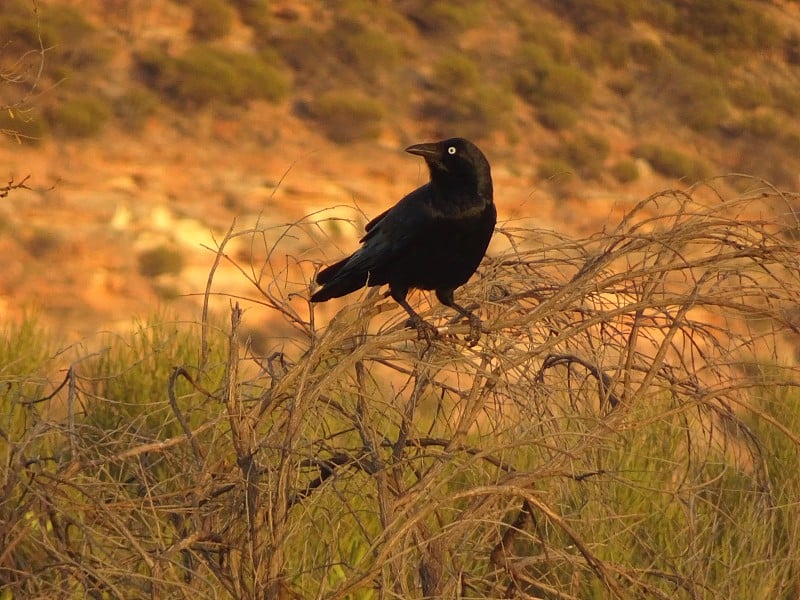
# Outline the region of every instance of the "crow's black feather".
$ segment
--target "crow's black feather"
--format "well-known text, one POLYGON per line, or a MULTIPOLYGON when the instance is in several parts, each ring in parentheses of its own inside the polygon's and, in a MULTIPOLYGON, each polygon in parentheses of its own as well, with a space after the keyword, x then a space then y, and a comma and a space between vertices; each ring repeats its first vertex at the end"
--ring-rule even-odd
POLYGON ((496 221, 490 166, 482 152, 469 140, 454 138, 434 143, 418 144, 407 148, 408 152, 422 156, 426 160, 430 173, 430 182, 411 192, 392 207, 369 222, 360 248, 350 256, 322 270, 315 280, 323 287, 311 296, 311 302, 320 302, 345 295, 365 286, 389 285, 389 293, 409 314, 414 325, 422 326, 421 319, 406 301, 407 292, 413 288, 435 291, 439 300, 470 319, 479 332, 480 322, 476 316, 454 302, 453 291, 465 283, 476 270, 487 249, 496 221))

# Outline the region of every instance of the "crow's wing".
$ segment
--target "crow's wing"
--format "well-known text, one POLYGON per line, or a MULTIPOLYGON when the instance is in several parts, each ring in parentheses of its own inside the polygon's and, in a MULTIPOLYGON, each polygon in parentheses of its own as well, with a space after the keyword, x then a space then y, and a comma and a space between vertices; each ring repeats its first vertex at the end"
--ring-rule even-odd
POLYGON ((431 185, 427 184, 410 193, 391 208, 371 220, 366 227, 366 235, 361 239, 362 247, 353 254, 336 276, 345 277, 357 273, 367 273, 379 270, 400 255, 420 237, 426 235, 435 220, 431 204, 431 185))

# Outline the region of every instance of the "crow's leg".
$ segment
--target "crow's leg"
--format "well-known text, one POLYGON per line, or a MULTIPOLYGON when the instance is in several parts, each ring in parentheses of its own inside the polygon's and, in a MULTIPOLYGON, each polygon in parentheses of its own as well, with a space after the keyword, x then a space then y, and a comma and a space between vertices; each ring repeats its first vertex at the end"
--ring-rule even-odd
POLYGON ((419 339, 424 339, 429 343, 438 336, 438 330, 432 325, 424 321, 413 309, 406 300, 408 289, 395 289, 390 287, 388 294, 408 313, 409 318, 405 326, 416 328, 418 332, 419 339))
POLYGON ((466 339, 469 346, 474 346, 479 341, 482 328, 482 323, 480 318, 472 312, 455 302, 453 295, 454 290, 450 289, 435 290, 436 296, 442 304, 454 309, 462 316, 468 319, 470 323, 470 331, 466 339))

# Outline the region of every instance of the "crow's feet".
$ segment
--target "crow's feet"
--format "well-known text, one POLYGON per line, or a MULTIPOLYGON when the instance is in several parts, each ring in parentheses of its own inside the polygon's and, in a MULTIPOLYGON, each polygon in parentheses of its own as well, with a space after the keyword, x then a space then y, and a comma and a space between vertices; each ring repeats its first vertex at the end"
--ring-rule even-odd
POLYGON ((470 325, 470 330, 465 339, 468 347, 474 347, 480 339, 481 334, 484 330, 482 326, 482 322, 480 318, 473 313, 466 315, 459 315, 451 320, 449 324, 456 324, 463 318, 467 318, 470 325))
POLYGON ((419 340, 425 340, 430 345, 434 339, 438 338, 440 334, 437 328, 429 323, 418 317, 417 318, 411 317, 406 321, 406 327, 417 329, 419 340))
POLYGON ((470 325, 470 330, 466 338, 467 346, 472 347, 476 345, 480 339, 481 334, 483 329, 481 319, 476 315, 472 314, 469 319, 470 325))

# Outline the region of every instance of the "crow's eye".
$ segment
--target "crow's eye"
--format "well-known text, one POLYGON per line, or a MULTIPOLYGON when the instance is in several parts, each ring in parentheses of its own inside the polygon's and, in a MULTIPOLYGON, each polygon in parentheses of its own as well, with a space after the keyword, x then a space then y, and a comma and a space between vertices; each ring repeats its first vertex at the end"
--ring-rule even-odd
POLYGON ((452 155, 456 154, 457 149, 453 146, 449 146, 447 150, 448 154, 452 155))

